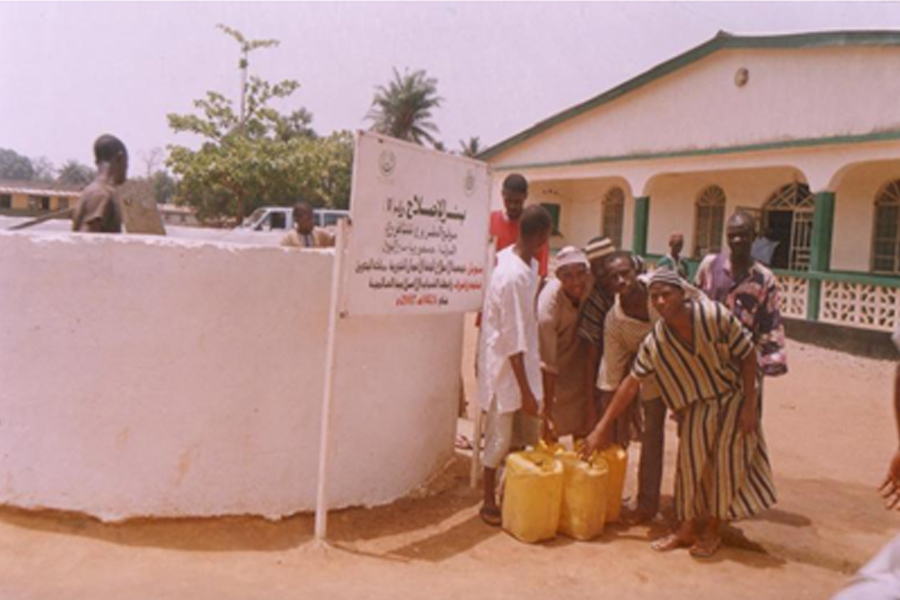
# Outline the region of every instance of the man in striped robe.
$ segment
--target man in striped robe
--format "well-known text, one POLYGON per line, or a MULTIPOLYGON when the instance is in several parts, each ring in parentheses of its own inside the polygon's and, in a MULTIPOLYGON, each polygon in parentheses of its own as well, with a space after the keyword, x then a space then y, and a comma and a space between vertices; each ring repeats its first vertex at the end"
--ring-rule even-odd
POLYGON ((681 523, 677 531, 653 543, 651 547, 661 552, 689 546, 692 557, 707 558, 715 554, 721 543, 721 523, 758 514, 776 502, 775 490, 758 412, 756 351, 750 334, 722 304, 702 298, 689 299, 685 294, 685 282, 672 271, 660 269, 651 276, 649 289, 651 302, 662 318, 641 345, 630 374, 618 388, 608 410, 588 438, 583 452, 586 456, 608 444, 614 421, 637 396, 641 380, 655 376, 667 408, 681 415, 675 490, 676 515, 681 523))

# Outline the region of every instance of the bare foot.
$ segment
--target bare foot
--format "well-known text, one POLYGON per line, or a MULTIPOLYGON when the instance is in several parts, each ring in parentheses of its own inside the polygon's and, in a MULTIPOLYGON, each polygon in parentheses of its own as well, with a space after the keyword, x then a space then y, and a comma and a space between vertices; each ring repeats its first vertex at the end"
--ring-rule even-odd
POLYGON ((682 538, 677 532, 656 540, 651 543, 651 548, 656 551, 661 552, 667 552, 681 548, 691 547, 695 543, 695 539, 688 539, 682 538))
POLYGON ((502 518, 500 510, 495 506, 491 506, 483 505, 479 513, 482 520, 487 524, 491 526, 497 527, 502 524, 502 518))
POLYGON ((704 535, 694 543, 689 552, 692 557, 702 559, 711 558, 718 550, 721 546, 722 541, 720 535, 704 535))

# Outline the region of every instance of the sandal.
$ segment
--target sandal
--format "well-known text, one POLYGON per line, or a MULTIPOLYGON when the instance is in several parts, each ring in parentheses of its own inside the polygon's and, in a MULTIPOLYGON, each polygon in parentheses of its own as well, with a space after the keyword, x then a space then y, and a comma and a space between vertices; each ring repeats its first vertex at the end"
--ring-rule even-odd
POLYGON ((650 545, 651 549, 658 552, 669 552, 681 548, 692 547, 696 545, 694 542, 682 540, 677 534, 673 533, 653 541, 650 545))
POLYGON ((463 450, 472 450, 474 449, 473 445, 469 439, 465 435, 457 434, 455 441, 455 448, 463 450))
POLYGON ((494 527, 499 527, 502 523, 502 518, 500 510, 496 507, 490 508, 483 506, 479 512, 481 519, 487 524, 494 527))
POLYGON ((721 546, 722 540, 720 536, 711 539, 707 538, 698 540, 690 549, 689 552, 692 557, 700 559, 708 559, 715 555, 715 554, 721 546))

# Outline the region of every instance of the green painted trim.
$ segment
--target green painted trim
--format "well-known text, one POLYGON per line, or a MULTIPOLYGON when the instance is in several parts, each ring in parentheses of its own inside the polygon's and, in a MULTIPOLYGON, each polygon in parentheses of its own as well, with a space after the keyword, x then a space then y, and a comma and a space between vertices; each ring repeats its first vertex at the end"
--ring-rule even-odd
POLYGON ((487 160, 506 150, 531 138, 564 121, 571 119, 609 102, 723 49, 794 49, 839 46, 891 46, 900 45, 900 31, 839 31, 770 36, 735 36, 721 31, 713 38, 601 94, 567 109, 493 146, 476 156, 480 160, 487 160))
POLYGON ((589 157, 578 159, 537 163, 526 163, 514 165, 496 165, 492 168, 496 171, 507 171, 546 168, 577 166, 592 164, 689 157, 733 154, 760 151, 815 147, 819 146, 852 144, 872 142, 900 140, 900 130, 854 135, 848 135, 776 141, 733 146, 675 150, 671 151, 636 153, 632 154, 589 157))
POLYGON ((634 197, 634 209, 633 240, 632 247, 635 254, 641 256, 646 255, 648 234, 650 210, 650 198, 647 196, 634 197))
POLYGON ((816 322, 819 320, 819 315, 822 281, 817 279, 812 279, 808 281, 807 300, 807 321, 816 322))
POLYGON ((828 272, 830 268, 830 262, 832 243, 835 200, 835 193, 826 191, 817 193, 814 199, 813 229, 811 243, 810 270, 818 272, 828 272))

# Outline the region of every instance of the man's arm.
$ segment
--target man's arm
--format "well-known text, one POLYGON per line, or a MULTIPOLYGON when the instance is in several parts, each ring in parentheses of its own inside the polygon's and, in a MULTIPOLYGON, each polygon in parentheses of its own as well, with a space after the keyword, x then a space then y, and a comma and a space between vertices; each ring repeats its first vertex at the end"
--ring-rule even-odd
POLYGON ((595 402, 595 397, 596 383, 599 367, 599 352, 598 347, 592 343, 588 345, 586 353, 585 367, 586 371, 584 377, 585 385, 586 410, 585 419, 588 428, 593 428, 597 421, 598 417, 595 402))
POLYGON ((544 438, 548 441, 555 441, 557 437, 555 425, 552 418, 552 411, 555 400, 555 387, 557 375, 542 368, 542 379, 544 396, 543 400, 542 417, 544 429, 544 438))
MULTIPOLYGON (((900 447, 897 448, 889 464, 889 469, 886 477, 880 488, 885 501, 885 507, 888 509, 900 509, 900 447)), ((895 368, 893 392, 893 397, 895 420, 898 436, 898 440, 900 440, 900 362, 895 368)))
POLYGON ((629 374, 617 389, 609 406, 600 421, 587 438, 581 453, 583 457, 588 458, 595 451, 608 446, 614 422, 625 410, 638 394, 640 381, 634 374, 629 374))
POLYGON ((524 353, 520 352, 509 357, 510 363, 521 394, 522 402, 522 410, 527 414, 535 417, 539 416, 538 406, 537 401, 529 385, 525 371, 524 362, 524 353))
POLYGON ((549 441, 553 441, 555 437, 552 415, 552 408, 555 402, 555 384, 559 372, 558 357, 558 339, 559 333, 558 306, 559 294, 563 293, 561 289, 545 288, 539 295, 538 301, 539 343, 543 389, 543 400, 542 413, 545 437, 549 441))
POLYGON ((783 325, 781 321, 779 291, 773 276, 767 283, 765 296, 758 310, 758 342, 760 366, 764 375, 771 376, 784 375, 787 371, 787 365, 785 349, 786 344, 783 325))

